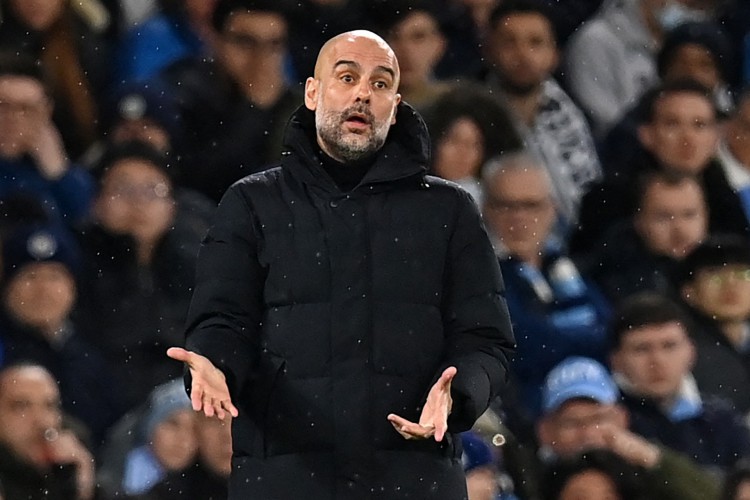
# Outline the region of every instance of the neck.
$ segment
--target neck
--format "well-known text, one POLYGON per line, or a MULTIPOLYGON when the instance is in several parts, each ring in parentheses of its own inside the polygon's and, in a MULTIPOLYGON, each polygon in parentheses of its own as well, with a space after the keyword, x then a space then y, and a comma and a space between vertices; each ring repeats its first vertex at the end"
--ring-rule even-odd
POLYGON ((520 93, 506 92, 505 95, 509 105, 521 122, 525 125, 529 127, 533 125, 539 106, 539 100, 541 93, 541 86, 539 86, 528 92, 520 93))
POLYGON ((720 328, 723 334, 734 348, 739 349, 745 344, 747 333, 747 324, 743 321, 727 321, 721 323, 720 328))
POLYGON ((259 74, 243 81, 240 85, 243 95, 254 104, 262 108, 268 108, 274 105, 285 91, 286 87, 282 79, 274 77, 269 77, 259 74))

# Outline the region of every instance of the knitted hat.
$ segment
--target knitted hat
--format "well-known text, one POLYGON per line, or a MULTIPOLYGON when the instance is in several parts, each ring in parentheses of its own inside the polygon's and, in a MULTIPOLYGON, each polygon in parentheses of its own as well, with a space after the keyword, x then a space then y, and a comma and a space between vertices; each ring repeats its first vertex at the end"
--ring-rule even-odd
POLYGON ((58 262, 64 264, 74 277, 78 273, 80 264, 80 254, 77 244, 70 234, 62 227, 50 224, 32 224, 17 227, 9 233, 2 243, 3 280, 7 283, 21 269, 29 263, 42 262, 58 262))
POLYGON ((141 436, 146 443, 151 440, 155 427, 178 411, 191 409, 191 402, 186 392, 184 384, 182 379, 176 379, 169 382, 157 386, 152 392, 149 398, 146 412, 142 424, 142 431, 141 436))

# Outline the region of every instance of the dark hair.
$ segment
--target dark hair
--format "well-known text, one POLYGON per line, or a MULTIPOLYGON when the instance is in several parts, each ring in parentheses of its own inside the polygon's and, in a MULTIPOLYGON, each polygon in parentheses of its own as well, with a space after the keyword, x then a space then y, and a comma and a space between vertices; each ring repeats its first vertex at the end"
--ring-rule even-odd
POLYGON ((713 234, 690 252, 681 262, 677 270, 676 281, 679 286, 691 281, 697 272, 708 267, 720 267, 732 264, 742 264, 750 266, 750 240, 743 236, 732 234, 713 234))
POLYGON ((94 175, 101 181, 104 176, 114 164, 122 160, 129 159, 135 159, 142 160, 151 164, 160 170, 169 178, 170 182, 174 183, 175 174, 173 166, 168 156, 159 151, 149 144, 145 142, 137 140, 133 140, 120 144, 111 145, 106 151, 93 170, 94 175))
POLYGON ((30 78, 36 80, 44 87, 45 93, 49 94, 49 83, 47 75, 40 62, 32 56, 24 52, 12 51, 5 49, 0 49, 0 77, 11 76, 17 76, 30 78))
POLYGON ((650 325, 661 325, 673 322, 679 322, 689 331, 689 319, 685 312, 679 304, 665 295, 651 291, 645 291, 636 293, 627 297, 620 302, 614 313, 610 322, 608 347, 610 351, 616 351, 620 346, 623 338, 629 332, 650 325))
POLYGON ((650 187, 654 184, 661 183, 669 187, 677 187, 686 182, 693 182, 699 187, 704 199, 704 204, 706 203, 704 190, 702 184, 695 176, 684 172, 655 168, 649 166, 638 173, 636 177, 636 181, 633 185, 633 190, 632 195, 635 202, 634 209, 638 209, 643 207, 643 202, 650 187))
POLYGON ((435 3, 428 0, 382 0, 378 1, 368 2, 366 9, 369 19, 371 28, 382 36, 387 37, 394 28, 411 14, 417 12, 425 13, 434 19, 438 27, 438 31, 443 31, 443 20, 435 3))
POLYGON ((712 22, 690 22, 680 25, 667 33, 657 57, 657 67, 658 73, 662 78, 667 69, 671 65, 678 50, 685 45, 690 44, 698 45, 709 51, 716 67, 724 80, 728 79, 730 71, 729 66, 732 60, 732 50, 730 42, 717 24, 712 22))
POLYGON ((575 477, 587 471, 597 471, 602 473, 611 480, 621 500, 643 500, 646 496, 646 486, 642 475, 636 468, 628 463, 621 457, 610 450, 602 449, 593 449, 585 452, 575 457, 557 461, 548 469, 543 486, 544 498, 548 500, 557 500, 567 484, 575 477))
POLYGON ((510 114, 503 103, 481 86, 463 84, 458 88, 452 89, 436 100, 430 108, 425 111, 424 116, 429 129, 434 151, 437 143, 441 140, 450 127, 460 118, 469 118, 477 124, 483 136, 485 152, 482 164, 489 159, 502 154, 523 149, 523 141, 514 124, 510 114))
POLYGON ((228 19, 233 13, 238 11, 247 12, 265 12, 277 14, 287 19, 287 13, 279 1, 269 0, 219 0, 212 15, 212 23, 215 30, 220 33, 224 31, 228 19))
POLYGON ((698 95, 706 99, 710 105, 715 117, 719 116, 719 111, 717 107, 711 91, 698 82, 692 79, 677 79, 661 83, 646 92, 639 102, 636 112, 638 124, 650 123, 654 121, 656 107, 661 100, 674 94, 687 93, 698 95))
POLYGON ((489 18, 489 25, 491 30, 495 30, 502 19, 514 14, 537 14, 545 18, 548 22, 554 40, 557 41, 558 37, 554 21, 554 17, 547 5, 537 0, 506 0, 499 3, 492 11, 489 18))

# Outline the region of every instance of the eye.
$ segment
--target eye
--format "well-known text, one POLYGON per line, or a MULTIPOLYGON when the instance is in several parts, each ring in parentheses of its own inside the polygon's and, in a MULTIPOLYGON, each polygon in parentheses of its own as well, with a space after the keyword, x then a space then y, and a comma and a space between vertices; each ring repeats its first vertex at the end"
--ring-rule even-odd
POLYGON ((340 79, 345 83, 350 83, 354 82, 354 78, 349 74, 343 74, 340 79))
POLYGON ((377 81, 374 83, 374 87, 378 89, 384 89, 388 88, 388 83, 384 81, 380 80, 381 81, 377 81))

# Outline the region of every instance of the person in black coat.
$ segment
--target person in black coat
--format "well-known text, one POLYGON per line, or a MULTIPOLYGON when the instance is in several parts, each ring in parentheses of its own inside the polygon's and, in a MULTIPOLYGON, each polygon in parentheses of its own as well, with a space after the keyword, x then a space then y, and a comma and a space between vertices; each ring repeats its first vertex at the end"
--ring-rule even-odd
POLYGON ((489 240, 471 196, 449 182, 425 175, 430 141, 423 120, 397 93, 400 70, 393 52, 381 38, 364 30, 337 35, 322 47, 313 77, 306 81, 305 102, 288 124, 281 166, 238 181, 225 195, 200 252, 195 289, 187 323, 186 349, 174 347, 167 354, 190 367, 186 381, 195 409, 222 418, 232 414, 233 463, 228 498, 386 499, 459 499, 467 497, 457 433, 468 430, 505 383, 509 355, 514 343, 500 272, 489 240))

